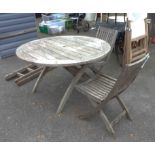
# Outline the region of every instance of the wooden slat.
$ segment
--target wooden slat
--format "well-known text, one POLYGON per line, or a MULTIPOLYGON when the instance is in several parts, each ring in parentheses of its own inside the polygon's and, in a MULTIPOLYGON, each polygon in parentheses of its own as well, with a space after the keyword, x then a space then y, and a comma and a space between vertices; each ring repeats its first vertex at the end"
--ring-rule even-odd
POLYGON ((99 81, 101 81, 103 84, 104 85, 108 87, 108 88, 112 88, 114 84, 115 83, 110 83, 110 82, 102 78, 100 78, 99 81))
POLYGON ((23 68, 21 68, 17 70, 12 73, 8 74, 5 76, 5 80, 10 80, 16 76, 17 74, 17 72, 21 72, 25 71, 28 67, 34 67, 34 65, 32 64, 29 65, 23 68))
POLYGON ((27 68, 28 71, 33 71, 35 69, 30 68, 27 68))
POLYGON ((145 57, 146 53, 139 55, 133 58, 132 58, 131 62, 134 62, 141 59, 141 58, 145 57))
POLYGON ((22 80, 23 80, 32 75, 36 73, 41 72, 41 71, 43 68, 44 67, 39 67, 41 68, 38 68, 28 73, 23 76, 16 79, 15 82, 17 83, 22 80))
POLYGON ((113 81, 117 81, 117 79, 105 74, 101 73, 99 74, 113 81))
POLYGON ((81 90, 85 91, 85 93, 90 95, 96 98, 98 98, 98 100, 102 101, 110 92, 114 86, 114 85, 116 81, 116 79, 111 77, 107 75, 108 76, 97 75, 97 76, 94 80, 90 80, 87 82, 85 82, 81 85, 79 85, 79 89, 83 89, 81 90))
POLYGON ((38 73, 37 71, 34 75, 33 73, 32 75, 25 78, 15 83, 19 86, 20 86, 30 81, 39 76, 40 72, 39 70, 38 73))
POLYGON ((93 90, 94 89, 90 89, 87 87, 77 87, 81 89, 79 90, 83 90, 84 91, 81 91, 87 94, 89 94, 89 96, 92 96, 96 98, 101 101, 107 96, 107 94, 101 93, 99 93, 93 90))
POLYGON ((69 45, 69 40, 59 39, 60 40, 56 39, 58 40, 54 39, 56 40, 47 40, 44 44, 40 44, 41 48, 52 49, 52 52, 54 52, 60 55, 60 56, 64 56, 64 57, 69 59, 74 60, 76 56, 77 61, 79 58, 79 60, 81 59, 92 58, 97 55, 101 54, 101 48, 100 50, 95 48, 90 47, 89 48, 90 44, 89 42, 89 46, 83 45, 83 43, 74 42, 73 44, 71 41, 69 45), (62 40, 64 41, 61 41, 62 40))
MULTIPOLYGON (((6 76, 6 80, 10 80, 14 78, 16 79, 14 80, 17 85, 20 86, 30 81, 39 76, 39 75, 43 69, 43 67, 39 67, 35 65, 31 64, 14 72, 7 75, 6 76)), ((47 69, 48 72, 50 69, 47 69)))
POLYGON ((17 72, 17 76, 21 77, 25 75, 19 72, 17 72))
POLYGON ((98 86, 97 85, 97 84, 92 85, 94 84, 90 84, 84 87, 90 90, 94 90, 93 91, 98 93, 102 95, 103 94, 105 94, 106 96, 107 93, 104 89, 98 86))
POLYGON ((99 88, 97 84, 95 85, 90 84, 86 85, 81 85, 82 89, 84 89, 88 91, 86 92, 92 91, 94 94, 95 92, 101 94, 99 95, 106 94, 107 94, 107 92, 100 88, 99 88))
POLYGON ((100 92, 101 94, 104 93, 102 94, 107 94, 112 90, 106 87, 107 86, 102 85, 102 87, 98 85, 100 84, 98 83, 94 84, 96 85, 92 85, 92 84, 88 86, 90 90, 91 89, 92 89, 94 90, 92 91, 100 92), (94 88, 95 89, 93 89, 93 88, 94 88))
POLYGON ((132 48, 132 53, 136 52, 142 49, 148 50, 147 49, 141 46, 139 46, 137 47, 133 49, 132 48))
POLYGON ((68 39, 69 40, 65 40, 62 38, 58 38, 60 39, 54 39, 46 40, 46 43, 47 41, 50 45, 52 40, 53 41, 57 44, 61 44, 62 45, 67 46, 73 50, 74 52, 78 52, 79 55, 78 49, 79 50, 82 52, 85 52, 82 54, 90 55, 94 54, 98 51, 96 50, 102 50, 102 48, 101 48, 102 46, 96 46, 99 45, 93 42, 88 41, 86 42, 81 39, 82 40, 76 40, 76 43, 73 39, 73 41, 68 39), (89 44, 89 46, 85 46, 88 44, 89 44))
POLYGON ((110 79, 103 76, 99 77, 102 79, 100 80, 103 80, 108 83, 108 84, 113 86, 114 85, 116 81, 114 81, 110 79))
POLYGON ((143 49, 136 51, 132 53, 132 56, 133 58, 144 53, 146 53, 146 49, 143 49))
MULTIPOLYGON (((97 91, 100 90, 98 91, 105 92, 106 93, 111 91, 111 88, 107 87, 108 86, 102 83, 104 82, 102 82, 98 80, 99 81, 93 81, 93 83, 87 84, 91 86, 91 85, 95 87, 97 91)), ((86 87, 87 87, 87 86, 86 85, 86 87)))
MULTIPOLYGON (((51 49, 50 52, 52 49, 52 52, 58 54, 58 60, 59 58, 60 57, 61 57, 65 59, 72 60, 74 60, 76 56, 77 61, 78 60, 82 59, 83 55, 77 51, 76 52, 76 48, 74 48, 74 49, 70 47, 64 48, 63 47, 61 43, 61 45, 55 42, 55 45, 54 43, 51 47, 51 44, 49 47, 49 44, 44 44, 44 47, 43 44, 40 45, 41 49, 46 48, 51 49)), ((52 44, 52 42, 50 43, 52 44)))
POLYGON ((112 89, 113 88, 109 86, 105 83, 104 82, 99 80, 95 80, 95 81, 87 83, 84 85, 79 86, 80 89, 84 90, 87 94, 91 95, 96 98, 97 98, 101 101, 105 98, 112 89))
MULTIPOLYGON (((102 62, 102 64, 106 62, 108 62, 108 61, 110 57, 110 55, 113 50, 115 46, 116 39, 117 37, 118 31, 110 28, 99 26, 98 30, 96 34, 96 37, 105 41, 109 43, 111 47, 111 49, 109 53, 108 54, 105 59, 101 60, 102 62)), ((101 64, 100 65, 102 68, 101 64)))
POLYGON ((113 87, 113 85, 111 85, 111 86, 104 82, 100 80, 95 80, 97 81, 93 81, 92 84, 94 82, 95 84, 102 88, 102 87, 107 90, 110 91, 113 87))
POLYGON ((50 66, 68 66, 79 65, 88 63, 95 62, 102 59, 107 55, 110 50, 110 48, 109 44, 102 40, 97 38, 92 37, 80 36, 58 36, 56 37, 50 37, 32 41, 23 45, 18 48, 16 53, 18 57, 27 61, 33 62, 50 66))

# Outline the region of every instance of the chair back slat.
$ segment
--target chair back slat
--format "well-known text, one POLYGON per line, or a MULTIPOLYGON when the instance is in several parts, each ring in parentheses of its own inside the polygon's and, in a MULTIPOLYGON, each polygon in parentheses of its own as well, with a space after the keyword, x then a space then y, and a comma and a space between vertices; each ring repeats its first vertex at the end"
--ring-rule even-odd
POLYGON ((144 64, 145 64, 149 57, 149 54, 146 55, 146 56, 139 60, 135 62, 130 64, 126 64, 123 68, 121 73, 114 87, 111 91, 108 96, 108 98, 112 98, 119 94, 129 87, 129 86, 135 79, 141 69, 142 67, 143 69, 144 64))
POLYGON ((105 41, 109 43, 111 47, 111 49, 107 56, 102 60, 100 60, 100 61, 93 64, 92 65, 91 69, 95 72, 97 72, 101 70, 103 65, 109 60, 111 52, 112 52, 114 47, 118 32, 118 31, 113 29, 99 26, 98 30, 96 34, 96 37, 105 41))
POLYGON ((96 32, 96 37, 100 39, 104 40, 110 44, 111 48, 112 50, 114 46, 116 40, 117 34, 118 33, 117 30, 112 29, 104 27, 101 27, 101 25, 98 29, 97 34, 96 32))
POLYGON ((109 43, 111 47, 111 50, 103 61, 99 62, 101 64, 107 62, 109 60, 111 52, 112 52, 115 44, 118 32, 117 30, 112 29, 104 27, 101 27, 101 25, 98 29, 97 34, 96 32, 96 37, 105 41, 109 43))

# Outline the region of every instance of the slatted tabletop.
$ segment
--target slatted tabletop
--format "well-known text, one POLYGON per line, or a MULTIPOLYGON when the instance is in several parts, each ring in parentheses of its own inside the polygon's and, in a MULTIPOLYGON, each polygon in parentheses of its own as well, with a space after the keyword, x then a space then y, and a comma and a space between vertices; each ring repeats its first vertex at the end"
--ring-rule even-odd
POLYGON ((58 66, 69 66, 86 64, 91 63, 98 61, 102 59, 107 55, 111 48, 109 44, 108 43, 104 41, 94 37, 80 36, 58 36, 54 37, 51 37, 35 40, 22 45, 16 49, 16 55, 20 58, 26 61, 44 65, 57 67, 58 66))

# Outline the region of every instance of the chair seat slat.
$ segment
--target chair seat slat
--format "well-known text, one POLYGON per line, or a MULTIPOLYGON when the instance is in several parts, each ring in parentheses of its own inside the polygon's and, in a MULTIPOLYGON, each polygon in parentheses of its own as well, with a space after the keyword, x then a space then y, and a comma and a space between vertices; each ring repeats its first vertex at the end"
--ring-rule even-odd
POLYGON ((117 80, 117 79, 105 74, 101 73, 99 74, 103 76, 104 76, 104 77, 116 82, 117 80))
POLYGON ((81 88, 86 90, 88 93, 92 91, 94 94, 100 94, 102 96, 103 93, 103 96, 107 95, 107 92, 104 91, 100 89, 97 89, 99 88, 95 86, 95 87, 92 85, 87 85, 89 86, 81 87, 81 88))
MULTIPOLYGON (((109 92, 111 91, 112 87, 108 87, 107 84, 106 84, 101 81, 96 81, 96 83, 94 85, 98 86, 98 89, 101 89, 102 91, 102 89, 109 92)), ((92 85, 92 84, 93 83, 89 84, 92 85)), ((95 81, 94 80, 94 82, 95 82, 95 81)))
POLYGON ((105 85, 102 84, 104 83, 100 81, 96 81, 95 85, 99 87, 101 89, 105 90, 106 92, 110 92, 112 88, 110 88, 105 85))
POLYGON ((93 89, 89 89, 88 87, 81 88, 83 87, 78 87, 78 88, 81 92, 82 93, 92 97, 93 98, 98 99, 96 100, 101 101, 105 99, 107 95, 103 94, 104 93, 101 94, 97 92, 93 92, 95 91, 93 89))
POLYGON ((110 80, 110 76, 109 75, 107 79, 105 75, 104 77, 100 75, 98 75, 96 79, 88 81, 89 82, 85 82, 81 84, 78 86, 80 90, 85 91, 85 93, 92 96, 101 101, 105 99, 105 98, 112 89, 115 83, 114 80, 110 80), (111 82, 113 83, 110 83, 111 82))

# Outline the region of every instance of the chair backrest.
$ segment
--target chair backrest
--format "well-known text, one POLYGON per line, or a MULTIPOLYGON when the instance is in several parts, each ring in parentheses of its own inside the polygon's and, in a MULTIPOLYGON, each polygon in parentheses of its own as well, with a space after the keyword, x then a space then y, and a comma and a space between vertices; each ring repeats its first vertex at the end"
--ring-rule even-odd
POLYGON ((148 59, 149 58, 149 54, 146 55, 146 56, 139 60, 135 62, 130 64, 126 64, 123 68, 121 73, 116 82, 114 87, 109 94, 108 98, 112 98, 117 95, 118 95, 122 92, 129 87, 130 84, 134 81, 140 70, 141 70, 148 59))
POLYGON ((148 28, 147 19, 141 18, 139 19, 134 21, 133 19, 131 20, 127 20, 127 24, 125 34, 124 48, 123 63, 124 65, 127 64, 134 62, 144 57, 148 52, 148 28))
POLYGON ((108 61, 109 58, 111 53, 113 50, 116 40, 118 32, 117 30, 112 29, 104 27, 99 26, 98 30, 96 34, 96 37, 105 41, 109 43, 111 47, 111 51, 107 54, 109 55, 104 59, 104 61, 108 61))

